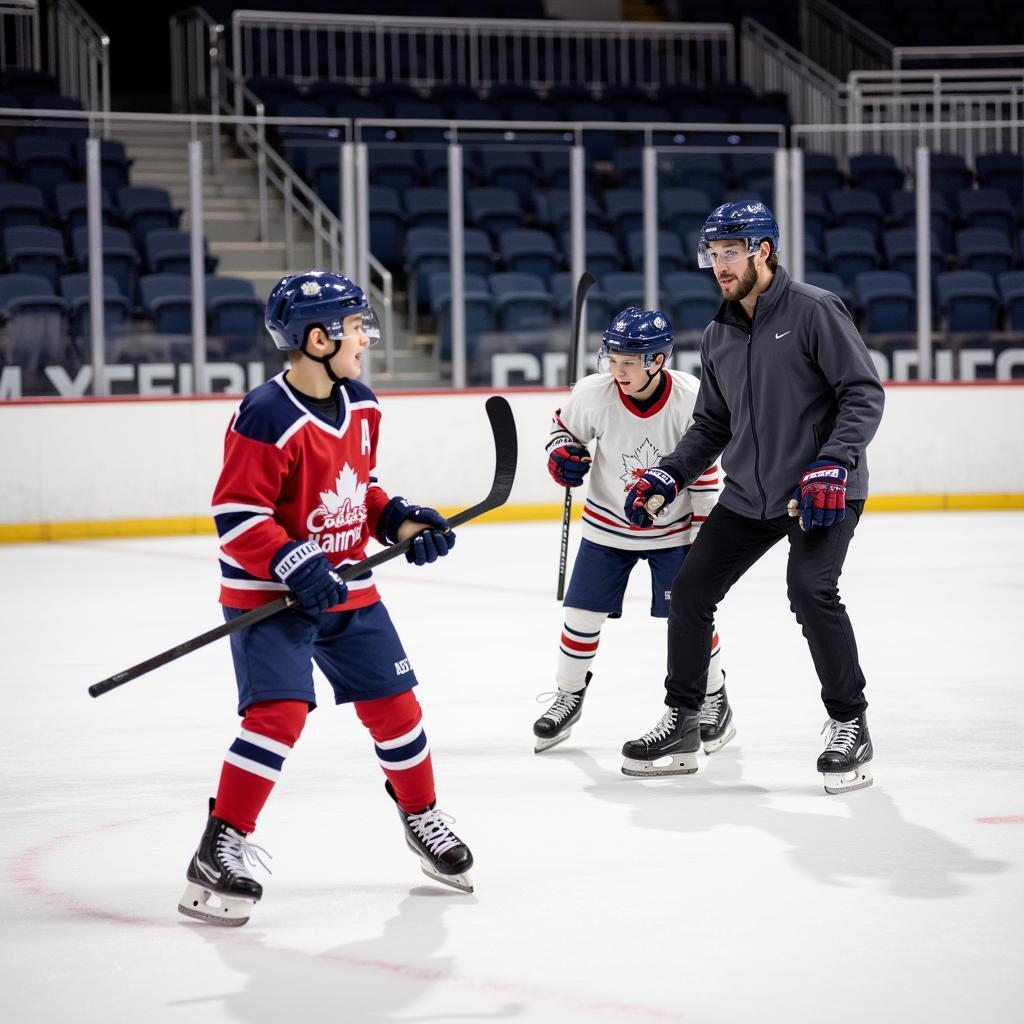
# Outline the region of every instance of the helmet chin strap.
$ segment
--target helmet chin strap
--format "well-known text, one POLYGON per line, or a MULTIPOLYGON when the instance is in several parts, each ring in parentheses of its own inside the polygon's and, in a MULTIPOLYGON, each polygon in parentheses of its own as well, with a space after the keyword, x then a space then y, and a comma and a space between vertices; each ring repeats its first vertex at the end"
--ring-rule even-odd
POLYGON ((304 341, 301 351, 308 358, 323 365, 325 372, 333 384, 342 385, 349 379, 346 377, 339 377, 333 370, 330 363, 340 350, 342 343, 342 339, 327 339, 334 341, 334 349, 328 356, 316 356, 310 353, 306 347, 307 342, 304 341))

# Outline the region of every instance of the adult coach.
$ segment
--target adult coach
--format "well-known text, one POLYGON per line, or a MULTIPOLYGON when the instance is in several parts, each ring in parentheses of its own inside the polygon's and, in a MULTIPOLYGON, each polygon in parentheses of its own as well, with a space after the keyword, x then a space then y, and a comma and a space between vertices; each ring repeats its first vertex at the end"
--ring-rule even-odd
POLYGON ((787 577, 789 601, 809 646, 828 716, 826 746, 816 764, 829 794, 870 786, 872 747, 866 720, 865 684, 851 624, 838 594, 838 579, 869 490, 865 449, 878 428, 885 397, 866 347, 843 303, 833 293, 793 281, 778 262, 779 229, 772 213, 762 202, 743 201, 724 204, 710 213, 698 238, 698 264, 713 270, 724 301, 701 341, 701 382, 693 423, 674 451, 639 479, 626 498, 625 513, 635 526, 651 526, 654 516, 721 455, 726 476, 724 489, 673 584, 668 625, 667 711, 654 729, 623 747, 624 773, 636 775, 687 774, 696 771, 700 709, 703 702, 716 606, 736 581, 775 544, 788 537, 790 547, 787 577))

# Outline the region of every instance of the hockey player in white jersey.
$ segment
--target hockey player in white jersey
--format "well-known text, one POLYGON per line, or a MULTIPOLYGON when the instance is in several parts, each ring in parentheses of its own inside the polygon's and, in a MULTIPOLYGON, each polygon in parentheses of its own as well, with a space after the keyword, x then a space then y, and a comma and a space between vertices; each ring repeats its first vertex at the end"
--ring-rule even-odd
MULTIPOLYGON (((580 380, 554 418, 547 447, 549 472, 559 485, 576 488, 590 475, 583 511, 583 536, 564 601, 564 618, 556 672, 557 693, 541 695, 554 701, 534 724, 535 750, 541 752, 565 740, 580 717, 605 619, 620 617, 628 577, 639 559, 648 562, 652 579, 651 616, 667 618, 671 585, 720 491, 718 466, 713 465, 676 498, 652 528, 636 528, 623 515, 623 497, 640 477, 674 446, 691 423, 699 381, 688 373, 664 368, 674 349, 671 325, 663 312, 630 307, 616 314, 602 338, 597 372, 580 380)), ((713 640, 706 698, 700 718, 701 739, 707 754, 719 749, 735 735, 716 633, 713 640)))

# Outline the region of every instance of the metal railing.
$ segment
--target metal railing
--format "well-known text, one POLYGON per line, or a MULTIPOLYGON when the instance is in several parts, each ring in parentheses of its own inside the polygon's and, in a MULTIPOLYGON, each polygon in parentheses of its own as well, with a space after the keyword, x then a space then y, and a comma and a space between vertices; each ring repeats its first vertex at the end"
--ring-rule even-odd
POLYGON ((80 100, 86 110, 110 113, 110 38, 74 0, 54 0, 48 12, 48 57, 50 70, 56 75, 62 95, 80 100))
POLYGON ((222 53, 224 26, 211 17, 202 7, 195 6, 173 13, 169 18, 172 109, 176 112, 208 111, 212 114, 218 113, 220 104, 217 92, 221 78, 216 70, 223 60, 222 53))
POLYGON ((826 0, 800 0, 800 50, 812 61, 830 74, 842 79, 855 70, 889 69, 895 66, 893 62, 894 47, 892 43, 870 29, 857 19, 826 0))
POLYGON ((361 87, 376 83, 405 83, 422 90, 443 83, 463 84, 479 90, 498 84, 524 84, 537 91, 564 84, 585 84, 596 90, 609 86, 628 85, 647 89, 676 84, 706 85, 735 79, 734 29, 729 24, 673 24, 511 19, 412 18, 246 11, 241 9, 232 14, 233 71, 240 79, 264 75, 285 76, 301 84, 324 79, 361 87))
POLYGON ((5 0, 0 6, 0 69, 10 66, 37 69, 41 67, 39 15, 37 0, 5 0))
POLYGON ((801 52, 752 18, 744 18, 741 23, 740 43, 742 80, 757 92, 784 91, 789 97, 793 120, 806 124, 834 124, 845 116, 843 105, 845 87, 841 80, 812 61, 801 52))
POLYGON ((934 149, 958 153, 970 162, 977 152, 996 151, 1024 152, 1024 138, 1016 124, 1024 118, 1024 68, 1018 69, 865 71, 849 74, 846 104, 848 125, 855 131, 847 135, 846 149, 851 151, 851 145, 891 153, 902 166, 912 165, 916 146, 927 144, 934 149), (920 126, 911 134, 895 135, 889 131, 861 132, 862 126, 889 126, 893 124, 911 124, 920 126))

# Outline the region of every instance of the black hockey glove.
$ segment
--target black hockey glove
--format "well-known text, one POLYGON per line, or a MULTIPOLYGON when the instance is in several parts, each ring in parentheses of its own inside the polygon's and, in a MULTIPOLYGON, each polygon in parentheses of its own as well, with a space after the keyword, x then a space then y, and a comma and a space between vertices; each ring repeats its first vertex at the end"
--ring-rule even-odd
POLYGON ((447 520, 434 509, 411 504, 401 497, 393 497, 384 508, 379 519, 376 534, 378 540, 383 544, 392 545, 398 542, 398 531, 403 522, 410 521, 425 525, 425 529, 415 536, 406 556, 408 562, 420 565, 431 563, 448 554, 454 546, 456 535, 448 526, 447 520))
POLYGON ((319 545, 312 541, 291 541, 280 548, 272 560, 270 568, 273 574, 290 588, 306 611, 321 612, 344 602, 347 597, 347 586, 337 574, 319 545))

